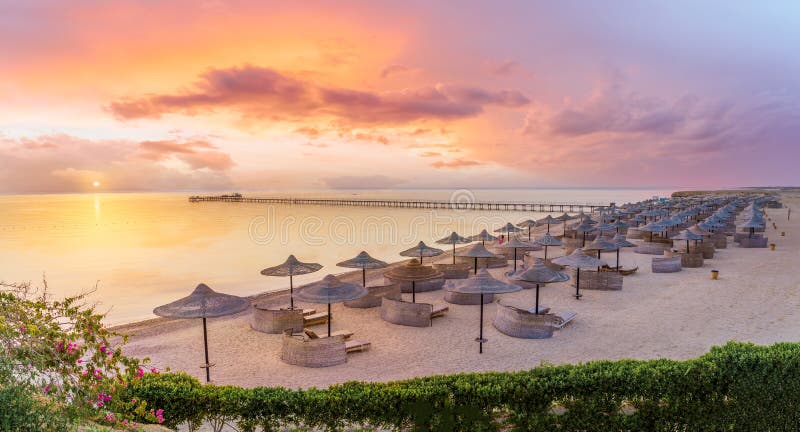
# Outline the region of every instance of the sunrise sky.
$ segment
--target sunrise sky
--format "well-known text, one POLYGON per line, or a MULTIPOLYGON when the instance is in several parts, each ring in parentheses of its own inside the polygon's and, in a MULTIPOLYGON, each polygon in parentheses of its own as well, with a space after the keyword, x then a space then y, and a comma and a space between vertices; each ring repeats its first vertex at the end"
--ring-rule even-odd
POLYGON ((0 193, 156 190, 280 190, 334 188, 671 186, 678 187, 716 187, 799 184, 800 130, 800 2, 794 1, 497 1, 341 1, 332 2, 206 1, 0 1, 0 193))

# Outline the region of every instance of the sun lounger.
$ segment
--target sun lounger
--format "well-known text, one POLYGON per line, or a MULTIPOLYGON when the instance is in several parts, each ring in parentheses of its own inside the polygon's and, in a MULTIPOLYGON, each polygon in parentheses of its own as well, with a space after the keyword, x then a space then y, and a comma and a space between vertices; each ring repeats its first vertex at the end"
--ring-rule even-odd
MULTIPOLYGON (((550 307, 542 305, 539 305, 538 310, 539 308, 539 314, 546 314, 550 311, 550 307)), ((532 313, 536 313, 535 308, 536 310, 536 307, 532 307, 534 308, 527 309, 527 312, 532 313)))
MULTIPOLYGON (((349 339, 353 334, 353 332, 348 330, 342 330, 336 331, 331 333, 330 337, 342 336, 346 339, 349 339)), ((315 332, 309 329, 304 330, 305 335, 312 339, 317 339, 321 337, 315 332)))
MULTIPOLYGON (((303 317, 304 325, 307 326, 311 326, 315 325, 324 324, 328 322, 328 317, 327 313, 318 313, 309 315, 303 317)), ((331 315, 331 319, 333 318, 331 315)))
POLYGON ((359 352, 364 351, 370 348, 371 344, 370 342, 362 341, 345 341, 345 349, 346 353, 359 352))
POLYGON ((437 306, 433 307, 430 316, 432 318, 441 317, 445 315, 449 310, 449 307, 444 305, 439 305, 441 306, 437 306))
POLYGON ((572 321, 577 315, 577 313, 573 311, 562 311, 557 313, 550 314, 555 318, 554 327, 558 329, 562 329, 565 325, 572 321))

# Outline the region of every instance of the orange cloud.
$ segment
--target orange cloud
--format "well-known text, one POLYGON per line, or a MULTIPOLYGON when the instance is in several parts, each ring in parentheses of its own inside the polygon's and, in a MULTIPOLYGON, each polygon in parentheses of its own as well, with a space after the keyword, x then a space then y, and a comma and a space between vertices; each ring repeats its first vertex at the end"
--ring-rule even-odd
POLYGON ((462 159, 463 158, 458 158, 448 161, 442 161, 442 160, 434 162, 430 165, 436 168, 460 168, 476 166, 482 165, 482 163, 474 160, 462 159))

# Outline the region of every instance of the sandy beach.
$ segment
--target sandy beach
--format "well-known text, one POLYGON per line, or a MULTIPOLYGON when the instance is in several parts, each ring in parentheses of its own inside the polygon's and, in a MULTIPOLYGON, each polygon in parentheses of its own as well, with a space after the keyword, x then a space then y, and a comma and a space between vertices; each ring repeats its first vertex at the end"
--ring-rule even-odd
MULTIPOLYGON (((317 369, 287 365, 280 360, 281 336, 261 333, 250 329, 250 311, 229 318, 209 319, 209 345, 213 383, 246 386, 322 387, 351 380, 386 381, 429 375, 479 371, 507 371, 528 369, 544 363, 576 363, 604 359, 691 358, 705 353, 710 347, 731 340, 768 344, 780 341, 795 341, 800 333, 800 270, 797 266, 800 243, 800 214, 787 221, 787 209, 767 209, 767 214, 777 225, 777 231, 769 223, 765 234, 777 249, 742 249, 731 241, 701 268, 690 268, 674 274, 653 274, 650 270, 651 255, 636 254, 629 249, 621 251, 621 261, 625 267, 639 265, 637 274, 625 278, 623 291, 583 291, 583 300, 575 300, 569 282, 550 285, 541 290, 541 302, 556 311, 567 310, 577 311, 577 318, 549 339, 537 340, 517 339, 499 333, 491 324, 496 309, 492 303, 486 306, 484 354, 477 354, 478 306, 451 305, 447 316, 435 319, 431 328, 416 328, 393 325, 379 319, 379 309, 349 309, 340 304, 333 305, 333 330, 347 329, 354 332, 353 338, 373 343, 369 351, 349 355, 347 364, 317 369), (720 270, 719 280, 710 280, 711 269, 720 270)), ((117 330, 133 335, 125 350, 126 354, 150 358, 152 367, 184 371, 202 378, 202 332, 199 320, 154 320, 122 326, 117 330)), ((516 304, 533 306, 533 289, 500 296, 516 304)), ((444 305, 442 290, 417 294, 417 301, 444 305)), ((800 205, 800 194, 783 194, 784 204, 795 209, 800 205)), ((506 269, 493 269, 492 274, 499 278, 506 269)), ((346 276, 354 281, 361 279, 359 272, 346 276)), ((612 252, 602 256, 613 264, 612 252)), ((550 256, 561 255, 561 251, 550 249, 550 256)), ((305 305, 322 311, 325 305, 305 305)), ((374 271, 370 280, 376 283, 379 275, 374 271)), ((324 325, 311 328, 324 333, 324 325)), ((441 257, 436 262, 448 262, 448 258, 441 257)))

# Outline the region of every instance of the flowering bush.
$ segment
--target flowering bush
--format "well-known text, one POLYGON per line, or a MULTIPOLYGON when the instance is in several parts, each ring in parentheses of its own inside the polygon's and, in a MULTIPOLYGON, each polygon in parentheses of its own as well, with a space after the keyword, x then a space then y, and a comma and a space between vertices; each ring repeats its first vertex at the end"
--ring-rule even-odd
POLYGON ((154 422, 163 422, 163 412, 155 410, 148 411, 145 403, 124 403, 115 400, 115 396, 128 385, 144 376, 144 361, 123 355, 121 348, 127 341, 127 336, 106 329, 102 323, 104 315, 96 312, 94 306, 86 302, 88 292, 58 300, 51 299, 47 292, 46 282, 38 292, 28 284, 9 284, 0 282, 0 367, 7 372, 0 386, 31 389, 75 420, 86 419, 117 425, 129 425, 132 417, 154 422))

